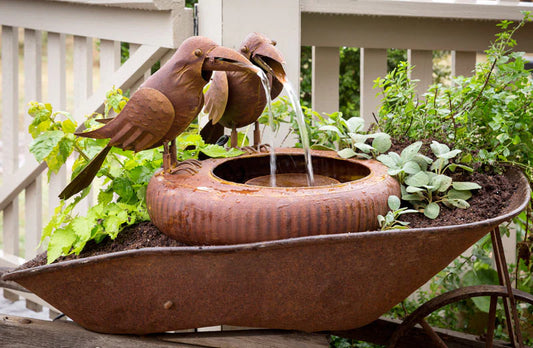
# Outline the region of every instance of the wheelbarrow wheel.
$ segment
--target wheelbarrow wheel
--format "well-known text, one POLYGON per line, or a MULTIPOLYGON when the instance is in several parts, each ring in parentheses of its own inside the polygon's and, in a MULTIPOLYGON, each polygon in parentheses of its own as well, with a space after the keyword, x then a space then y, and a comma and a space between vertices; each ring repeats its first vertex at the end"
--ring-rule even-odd
MULTIPOLYGON (((395 347, 401 338, 413 327, 419 323, 433 340, 438 347, 447 347, 443 340, 437 335, 425 321, 425 317, 432 313, 449 304, 459 301, 471 298, 485 296, 491 296, 491 302, 489 316, 489 322, 487 328, 486 340, 487 347, 491 347, 494 335, 496 307, 498 297, 505 298, 509 297, 507 287, 496 285, 480 285, 465 287, 450 291, 436 297, 427 302, 418 308, 403 320, 403 321, 390 338, 387 348, 391 348, 395 347)), ((515 299, 533 305, 533 295, 516 289, 512 289, 515 299)), ((521 347, 522 342, 518 344, 521 347)))

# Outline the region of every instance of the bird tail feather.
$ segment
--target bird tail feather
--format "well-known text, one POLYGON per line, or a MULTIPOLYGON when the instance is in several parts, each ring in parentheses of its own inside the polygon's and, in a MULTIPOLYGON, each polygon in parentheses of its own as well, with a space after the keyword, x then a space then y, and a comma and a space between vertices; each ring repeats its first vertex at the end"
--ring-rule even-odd
POLYGON ((62 191, 59 195, 59 198, 64 200, 69 198, 89 186, 98 172, 111 148, 111 146, 107 146, 95 156, 62 191))

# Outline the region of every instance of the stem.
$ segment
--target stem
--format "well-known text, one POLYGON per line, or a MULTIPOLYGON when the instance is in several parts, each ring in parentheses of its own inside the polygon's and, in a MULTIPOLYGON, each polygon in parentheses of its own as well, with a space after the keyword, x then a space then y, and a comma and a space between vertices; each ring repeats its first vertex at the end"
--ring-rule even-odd
POLYGON ((89 158, 79 146, 75 140, 74 142, 74 147, 75 149, 79 154, 81 156, 85 159, 85 161, 89 162, 90 160, 89 158))

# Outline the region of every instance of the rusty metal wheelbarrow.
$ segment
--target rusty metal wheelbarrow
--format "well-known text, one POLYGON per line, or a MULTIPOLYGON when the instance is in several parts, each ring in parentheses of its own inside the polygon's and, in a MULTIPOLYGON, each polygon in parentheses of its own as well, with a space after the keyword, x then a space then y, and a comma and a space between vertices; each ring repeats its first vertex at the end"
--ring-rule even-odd
POLYGON ((375 320, 418 288, 484 235, 522 211, 530 198, 529 185, 524 176, 516 170, 506 173, 519 187, 510 199, 508 207, 499 216, 483 221, 464 225, 379 232, 367 232, 312 236, 256 243, 203 247, 197 246, 162 248, 150 248, 120 252, 10 272, 4 275, 2 279, 15 281, 33 292, 63 312, 83 327, 97 332, 142 334, 223 324, 241 326, 301 330, 305 331, 346 330, 363 326, 375 320))

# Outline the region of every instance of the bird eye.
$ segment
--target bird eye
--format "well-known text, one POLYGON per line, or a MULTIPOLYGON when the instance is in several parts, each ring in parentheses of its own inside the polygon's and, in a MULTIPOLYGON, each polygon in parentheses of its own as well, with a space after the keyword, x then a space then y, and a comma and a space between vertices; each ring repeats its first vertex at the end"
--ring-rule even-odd
POLYGON ((241 48, 241 52, 246 54, 247 53, 249 52, 249 49, 246 45, 241 48))
POLYGON ((273 40, 272 39, 271 43, 274 47, 275 46, 277 45, 277 41, 273 40))
POLYGON ((203 53, 201 49, 196 49, 194 52, 195 56, 199 57, 202 56, 203 53))

